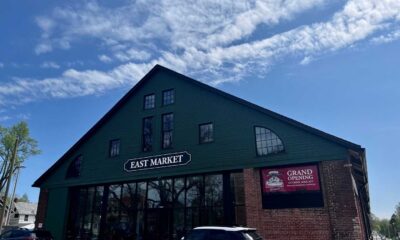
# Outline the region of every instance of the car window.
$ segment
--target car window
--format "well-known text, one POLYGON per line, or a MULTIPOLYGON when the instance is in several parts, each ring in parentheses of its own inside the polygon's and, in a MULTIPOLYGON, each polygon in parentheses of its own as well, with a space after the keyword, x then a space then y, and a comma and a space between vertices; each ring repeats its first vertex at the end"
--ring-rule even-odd
POLYGON ((211 230, 207 239, 208 240, 242 240, 240 233, 236 232, 220 230, 211 230))
POLYGON ((206 230, 193 230, 189 232, 185 238, 185 240, 206 240, 207 238, 208 231, 206 230))
POLYGON ((22 230, 15 230, 17 231, 12 231, 11 237, 14 238, 29 236, 30 236, 30 231, 22 230))
POLYGON ((245 239, 248 240, 262 240, 262 238, 254 231, 247 231, 245 232, 244 233, 245 239))

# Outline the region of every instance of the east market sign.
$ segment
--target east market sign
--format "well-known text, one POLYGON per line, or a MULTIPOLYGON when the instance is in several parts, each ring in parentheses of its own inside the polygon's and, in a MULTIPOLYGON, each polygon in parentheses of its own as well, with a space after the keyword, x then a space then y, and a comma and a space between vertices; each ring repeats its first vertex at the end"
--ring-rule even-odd
POLYGON ((180 152, 161 155, 151 156, 147 157, 130 159, 125 162, 124 166, 124 170, 128 172, 136 171, 141 170, 145 170, 158 168, 173 167, 184 165, 188 164, 191 160, 191 156, 188 152, 184 151, 185 152, 180 152))

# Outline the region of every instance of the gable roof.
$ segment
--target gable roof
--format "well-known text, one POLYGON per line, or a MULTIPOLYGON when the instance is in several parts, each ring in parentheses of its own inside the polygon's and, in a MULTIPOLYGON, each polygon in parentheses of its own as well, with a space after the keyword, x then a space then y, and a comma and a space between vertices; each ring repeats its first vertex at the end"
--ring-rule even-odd
POLYGON ((88 139, 124 105, 136 91, 156 73, 161 71, 170 73, 174 75, 178 78, 221 96, 235 102, 253 109, 281 121, 296 127, 340 145, 358 152, 363 152, 364 150, 360 145, 350 142, 317 129, 304 124, 297 121, 274 112, 227 93, 203 83, 179 73, 157 64, 130 90, 89 130, 58 160, 43 174, 33 183, 32 187, 39 187, 52 172, 66 160, 88 139))
POLYGON ((18 213, 22 215, 36 215, 37 209, 37 203, 18 202, 17 202, 15 203, 15 207, 18 213))

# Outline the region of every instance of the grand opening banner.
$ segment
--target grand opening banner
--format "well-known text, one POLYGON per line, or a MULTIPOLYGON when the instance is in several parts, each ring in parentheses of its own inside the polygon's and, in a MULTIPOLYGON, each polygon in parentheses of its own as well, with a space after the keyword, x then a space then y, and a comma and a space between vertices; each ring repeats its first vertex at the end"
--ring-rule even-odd
POLYGON ((261 169, 263 193, 287 193, 303 191, 319 191, 320 187, 318 173, 318 169, 316 165, 307 165, 303 166, 284 167, 270 168, 261 169))

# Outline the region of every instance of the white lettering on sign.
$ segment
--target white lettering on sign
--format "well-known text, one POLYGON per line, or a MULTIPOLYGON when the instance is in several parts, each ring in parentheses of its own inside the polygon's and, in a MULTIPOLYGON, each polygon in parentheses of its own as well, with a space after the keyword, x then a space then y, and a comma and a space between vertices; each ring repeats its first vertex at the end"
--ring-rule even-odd
POLYGON ((313 180, 313 173, 312 169, 303 169, 299 170, 291 170, 287 171, 288 179, 289 180, 313 180))
POLYGON ((124 164, 124 169, 127 171, 132 171, 148 169, 166 167, 170 167, 175 166, 184 165, 188 164, 191 160, 191 156, 189 153, 185 152, 178 152, 180 153, 176 153, 154 156, 146 157, 142 158, 130 159, 124 164))

